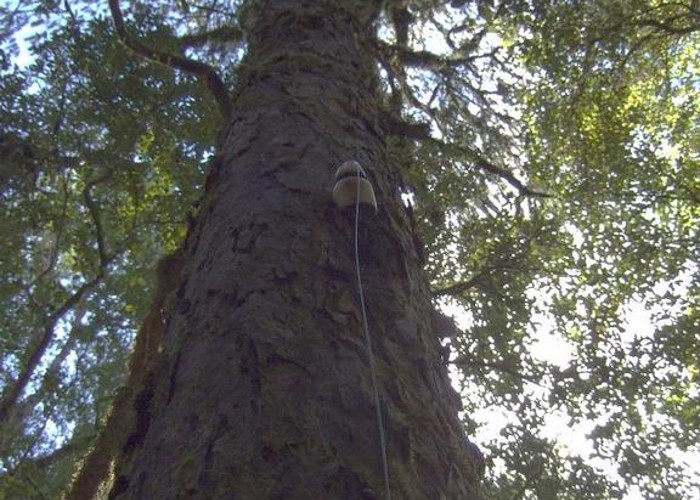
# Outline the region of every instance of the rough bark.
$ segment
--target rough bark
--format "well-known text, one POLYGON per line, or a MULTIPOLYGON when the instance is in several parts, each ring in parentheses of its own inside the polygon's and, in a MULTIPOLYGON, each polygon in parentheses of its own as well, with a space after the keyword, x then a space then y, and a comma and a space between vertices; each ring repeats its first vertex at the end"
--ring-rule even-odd
POLYGON ((127 446, 135 431, 137 394, 141 394, 152 378, 162 345, 163 336, 174 305, 175 295, 180 279, 183 262, 182 250, 179 249, 172 254, 166 256, 159 261, 156 270, 157 279, 154 296, 150 311, 139 330, 129 367, 129 376, 126 384, 117 393, 112 404, 110 413, 101 432, 84 458, 79 461, 80 468, 66 496, 66 500, 82 500, 104 497, 103 492, 111 488, 113 464, 120 451, 127 446))
POLYGON ((382 468, 373 394, 354 273, 352 217, 337 211, 330 201, 333 170, 346 158, 360 161, 374 184, 380 207, 379 215, 362 218, 359 239, 364 284, 386 431, 392 495, 397 499, 477 499, 477 477, 457 415, 458 399, 451 388, 430 321, 430 299, 411 224, 397 195, 397 167, 387 156, 379 121, 378 91, 374 67, 361 43, 365 28, 378 7, 345 10, 350 1, 261 1, 249 38, 249 53, 236 90, 228 133, 208 180, 202 211, 187 241, 182 279, 156 368, 134 399, 135 420, 129 440, 119 453, 111 498, 362 499, 382 498, 382 468))

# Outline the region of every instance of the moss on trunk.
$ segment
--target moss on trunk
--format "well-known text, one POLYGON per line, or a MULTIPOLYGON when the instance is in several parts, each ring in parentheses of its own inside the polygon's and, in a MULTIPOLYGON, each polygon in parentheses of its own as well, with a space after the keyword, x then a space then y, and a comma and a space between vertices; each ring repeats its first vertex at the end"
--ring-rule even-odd
POLYGON ((163 353, 148 385, 135 399, 139 438, 120 451, 111 498, 363 499, 383 497, 382 469, 374 400, 355 282, 351 218, 335 209, 330 196, 333 172, 342 161, 356 158, 364 167, 374 185, 380 208, 378 215, 361 220, 359 246, 386 433, 392 493, 396 499, 476 499, 477 480, 457 414, 459 401, 451 388, 430 321, 431 303, 410 220, 397 195, 398 168, 388 156, 380 123, 380 100, 375 68, 363 43, 369 21, 379 8, 363 1, 364 9, 352 9, 349 1, 268 1, 252 16, 248 54, 239 78, 225 140, 207 184, 203 208, 187 241, 182 282, 163 339, 163 353))

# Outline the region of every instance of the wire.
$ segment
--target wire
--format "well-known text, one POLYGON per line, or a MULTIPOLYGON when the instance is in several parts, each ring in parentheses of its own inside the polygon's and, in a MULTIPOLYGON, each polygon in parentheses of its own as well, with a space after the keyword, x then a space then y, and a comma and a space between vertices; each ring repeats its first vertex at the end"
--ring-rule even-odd
POLYGON ((360 267, 359 246, 358 241, 360 204, 361 170, 357 169, 357 185, 355 215, 354 242, 355 263, 357 279, 357 283, 362 315, 365 340, 369 358, 371 378, 375 399, 377 419, 379 433, 384 480, 385 500, 391 500, 391 496, 385 435, 383 421, 380 404, 380 396, 377 381, 374 356, 371 343, 366 310, 360 267))

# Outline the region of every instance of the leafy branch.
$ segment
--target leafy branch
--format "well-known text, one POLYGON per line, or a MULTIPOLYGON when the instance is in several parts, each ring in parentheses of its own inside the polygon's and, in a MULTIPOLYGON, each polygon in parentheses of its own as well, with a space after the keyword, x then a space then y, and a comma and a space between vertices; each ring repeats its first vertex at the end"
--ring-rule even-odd
POLYGON ((95 229, 98 251, 100 262, 100 267, 105 269, 110 259, 107 252, 103 227, 98 210, 92 196, 92 187, 108 178, 109 173, 107 173, 94 180, 87 182, 83 190, 83 196, 95 229))
POLYGON ((213 67, 205 63, 191 59, 180 55, 158 50, 147 45, 130 35, 126 27, 121 9, 118 0, 109 0, 109 5, 116 31, 121 42, 135 53, 144 58, 171 68, 175 68, 198 76, 204 81, 216 102, 221 115, 225 120, 229 117, 231 110, 231 100, 227 89, 222 79, 213 67))
MULTIPOLYGON (((466 157, 474 167, 495 175, 499 177, 516 189, 521 196, 548 198, 553 195, 527 186, 510 171, 496 165, 482 156, 479 152, 467 147, 433 138, 430 133, 430 127, 426 124, 410 124, 388 113, 384 117, 390 132, 402 134, 411 139, 431 143, 452 156, 466 157)), ((411 91, 405 79, 405 74, 393 71, 393 65, 386 59, 382 64, 391 78, 391 85, 395 93, 401 93, 408 97, 412 104, 426 114, 432 122, 439 126, 441 121, 435 114, 433 110, 423 104, 411 91), (397 81, 401 91, 397 90, 397 81)), ((441 129, 442 135, 447 136, 446 131, 441 129)), ((478 93, 477 88, 472 90, 478 93)))
POLYGON ((0 474, 0 480, 4 475, 17 476, 26 471, 47 469, 64 459, 83 450, 91 443, 94 438, 94 434, 87 434, 74 438, 55 450, 38 456, 25 458, 21 463, 5 472, 4 474, 0 474))
POLYGON ((404 66, 416 68, 428 69, 437 72, 441 72, 449 68, 456 68, 468 65, 481 58, 492 57, 497 53, 499 49, 494 49, 493 51, 481 54, 466 56, 442 56, 426 50, 413 50, 405 47, 393 45, 379 40, 373 41, 385 60, 394 60, 404 66))
POLYGON ((499 177, 516 189, 521 196, 525 196, 541 198, 551 198, 552 194, 537 190, 526 185, 520 180, 510 171, 502 167, 496 165, 482 156, 479 152, 466 146, 439 140, 428 136, 423 139, 432 143, 440 149, 457 157, 463 157, 474 167, 499 177))
POLYGON ((509 375, 517 379, 523 380, 537 385, 543 387, 542 379, 542 375, 529 375, 521 372, 503 362, 489 362, 476 360, 472 357, 464 355, 460 355, 450 364, 464 369, 469 366, 498 371, 509 375))
POLYGON ((208 43, 215 42, 237 42, 242 41, 243 33, 239 28, 232 26, 223 26, 215 29, 186 35, 181 36, 178 39, 182 45, 189 48, 200 47, 208 43))
POLYGON ((27 387, 32 377, 36 371, 44 355, 55 336, 57 324, 70 311, 77 306, 86 294, 94 289, 103 279, 105 272, 105 268, 101 267, 95 276, 76 290, 70 297, 47 318, 40 341, 29 357, 24 368, 16 381, 0 401, 0 425, 5 425, 9 418, 13 409, 17 404, 20 397, 27 387))
POLYGON ((450 296, 457 297, 472 288, 478 286, 482 275, 480 272, 479 274, 465 281, 461 281, 441 289, 434 290, 430 293, 434 298, 439 297, 450 296))
MULTIPOLYGON (((103 228, 97 207, 92 197, 91 189, 97 184, 105 180, 109 175, 104 175, 87 183, 83 191, 83 196, 95 229, 99 258, 99 267, 94 277, 82 285, 59 306, 53 313, 48 316, 39 342, 27 359, 26 365, 14 384, 3 396, 0 402, 0 425, 7 426, 11 423, 12 417, 18 409, 19 400, 41 363, 47 350, 55 337, 57 325, 69 312, 77 307, 86 295, 100 284, 106 274, 109 264, 114 260, 114 256, 109 254, 106 247, 103 228)), ((52 375, 52 370, 56 371, 57 367, 53 363, 47 372, 47 378, 52 375)), ((63 357, 67 356, 67 351, 63 353, 63 357)))

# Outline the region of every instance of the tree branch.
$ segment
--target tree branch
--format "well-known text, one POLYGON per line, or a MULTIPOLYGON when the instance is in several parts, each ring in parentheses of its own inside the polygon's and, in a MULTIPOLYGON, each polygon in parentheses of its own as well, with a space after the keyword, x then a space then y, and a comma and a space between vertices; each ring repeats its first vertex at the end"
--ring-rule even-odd
MULTIPOLYGON (((397 127, 402 122, 388 115, 387 122, 389 132, 401 133, 410 132, 409 138, 419 141, 431 142, 444 150, 449 150, 453 153, 457 153, 468 157, 474 167, 498 176, 515 188, 521 196, 548 198, 553 196, 551 194, 536 190, 527 186, 511 172, 488 161, 478 152, 465 146, 449 143, 433 138, 430 134, 430 127, 417 124, 409 129, 397 127)), ((440 122, 432 110, 425 107, 412 93, 408 91, 408 96, 412 104, 429 116, 438 127, 442 135, 446 136, 447 132, 440 127, 440 122)))
POLYGON ((430 141, 445 149, 451 149, 467 156, 475 167, 495 175, 501 178, 517 190, 520 195, 533 197, 546 198, 553 197, 548 193, 536 190, 527 186, 521 181, 510 171, 496 165, 483 158, 480 153, 467 147, 445 142, 430 138, 430 141))
POLYGON ((388 134, 390 135, 402 137, 408 139, 412 139, 420 141, 430 136, 430 124, 421 122, 413 123, 396 117, 396 114, 388 112, 384 112, 379 114, 388 134))
MULTIPOLYGON (((443 149, 446 149, 467 156, 473 166, 502 178, 504 180, 518 191, 520 195, 525 196, 544 198, 549 198, 553 196, 548 193, 536 190, 527 186, 521 181, 511 172, 490 162, 481 156, 481 154, 469 148, 452 143, 447 143, 434 138, 427 133, 422 137, 418 137, 414 135, 411 138, 432 143, 443 149)), ((414 133, 420 129, 411 129, 414 133)))
POLYGON ((231 100, 227 88, 214 68, 207 64, 176 54, 157 50, 144 44, 130 35, 127 30, 119 4, 119 0, 109 0, 109 5, 116 31, 120 41, 135 53, 146 59, 199 76, 204 81, 217 103, 220 114, 226 120, 230 116, 231 108, 231 100))
POLYGON ((102 223, 97 207, 93 199, 91 190, 93 186, 105 180, 110 174, 105 174, 94 180, 87 182, 83 191, 84 200, 94 224, 96 235, 100 265, 101 268, 106 268, 110 258, 107 251, 102 223))
POLYGON ((662 32, 675 35, 686 35, 700 30, 700 24, 696 23, 691 23, 684 26, 680 26, 673 23, 688 21, 688 16, 675 16, 664 21, 660 21, 655 19, 642 19, 636 23, 640 26, 644 26, 653 28, 658 32, 662 32))
POLYGON ((91 280, 84 284, 75 292, 69 297, 65 301, 60 307, 49 316, 41 340, 29 357, 24 369, 12 387, 9 389, 0 402, 0 425, 4 426, 11 414, 12 410, 17 404, 20 397, 28 385, 31 378, 34 374, 51 342, 54 339, 56 326, 66 313, 76 306, 82 299, 86 293, 92 290, 102 279, 106 268, 100 268, 96 276, 91 280))
POLYGON ((243 37, 243 33, 239 28, 231 26, 223 26, 215 29, 192 34, 184 35, 178 38, 182 46, 190 48, 195 47, 201 47, 201 46, 211 42, 240 42, 243 37))
POLYGON ((457 296, 461 295, 465 291, 478 285, 481 275, 480 274, 466 281, 459 282, 444 288, 438 289, 431 291, 432 298, 442 297, 447 295, 452 296, 457 296))
POLYGON ((77 340, 80 328, 80 323, 85 313, 85 303, 76 306, 71 328, 67 340, 59 352, 50 363, 46 371, 40 384, 36 391, 21 402, 18 402, 11 410, 4 424, 7 429, 18 429, 23 424, 25 419, 33 412, 42 399, 46 397, 49 393, 54 392, 57 386, 60 373, 61 366, 72 350, 77 340))
MULTIPOLYGON (((87 435, 79 438, 74 438, 59 448, 47 454, 34 458, 25 459, 18 465, 17 469, 35 468, 40 469, 47 469, 63 459, 74 453, 79 452, 86 448, 94 439, 95 435, 87 435)), ((10 474, 15 473, 12 470, 10 474)))
POLYGON ((486 369, 497 370, 512 376, 513 377, 544 387, 544 386, 541 382, 542 376, 524 374, 510 366, 508 366, 503 363, 498 363, 475 361, 471 358, 465 355, 460 355, 452 362, 450 364, 464 369, 468 366, 480 367, 486 369))
POLYGON ((449 56, 444 56, 425 50, 412 50, 406 47, 389 44, 380 40, 374 40, 374 44, 383 57, 389 60, 396 59, 403 65, 418 68, 428 69, 439 72, 449 68, 453 68, 469 64, 480 58, 493 56, 498 50, 497 48, 490 52, 481 54, 461 57, 449 56))

